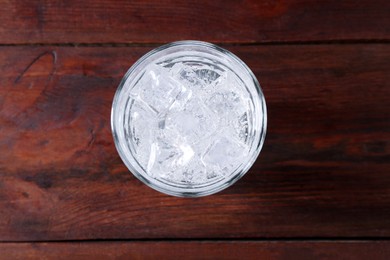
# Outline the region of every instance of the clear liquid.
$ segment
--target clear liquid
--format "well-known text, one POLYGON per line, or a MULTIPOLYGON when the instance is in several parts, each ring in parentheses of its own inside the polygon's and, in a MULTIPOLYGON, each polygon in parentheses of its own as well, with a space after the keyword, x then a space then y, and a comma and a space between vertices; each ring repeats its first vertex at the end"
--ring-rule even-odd
POLYGON ((223 66, 211 65, 209 60, 173 60, 148 65, 130 93, 126 108, 125 126, 127 141, 137 162, 147 174, 156 179, 180 184, 201 185, 215 182, 230 174, 241 165, 248 153, 251 145, 249 135, 252 126, 251 109, 253 105, 248 92, 243 82, 231 71, 223 66))

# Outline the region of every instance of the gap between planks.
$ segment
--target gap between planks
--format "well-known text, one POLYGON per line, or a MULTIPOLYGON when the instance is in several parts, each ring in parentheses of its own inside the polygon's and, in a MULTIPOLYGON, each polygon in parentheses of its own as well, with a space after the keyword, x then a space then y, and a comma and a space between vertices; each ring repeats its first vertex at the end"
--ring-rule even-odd
MULTIPOLYGON (((212 42, 213 44, 227 46, 266 46, 273 45, 277 46, 300 45, 337 45, 360 44, 390 44, 390 40, 386 39, 369 39, 367 40, 330 40, 308 41, 282 41, 260 42, 212 42)), ((101 43, 84 43, 80 42, 76 43, 75 42, 53 43, 38 43, 26 43, 6 44, 0 43, 0 47, 25 47, 30 46, 34 47, 43 46, 75 47, 149 47, 156 47, 169 42, 131 42, 117 43, 113 42, 101 43)))
POLYGON ((0 244, 8 244, 39 243, 81 243, 116 242, 132 242, 139 243, 162 242, 173 242, 171 243, 184 242, 188 243, 197 242, 219 243, 230 242, 238 243, 259 242, 264 242, 268 243, 277 242, 294 242, 298 243, 317 242, 323 243, 334 242, 346 243, 355 242, 381 242, 390 241, 390 237, 357 237, 353 238, 343 237, 300 237, 280 238, 274 237, 276 238, 245 238, 241 239, 237 238, 195 238, 183 238, 179 239, 175 238, 164 238, 156 239, 152 238, 132 239, 82 239, 60 240, 14 240, 0 241, 0 244))

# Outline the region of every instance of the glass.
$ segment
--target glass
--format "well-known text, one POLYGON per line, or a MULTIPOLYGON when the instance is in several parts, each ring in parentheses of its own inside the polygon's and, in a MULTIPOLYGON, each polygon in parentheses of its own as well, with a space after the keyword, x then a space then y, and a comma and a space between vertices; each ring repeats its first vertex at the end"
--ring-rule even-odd
POLYGON ((120 156, 130 171, 140 180, 155 190, 171 195, 183 197, 195 197, 213 194, 231 185, 246 173, 253 164, 258 156, 264 141, 267 121, 265 100, 259 84, 251 70, 234 54, 213 44, 197 41, 180 41, 168 44, 151 51, 138 60, 128 71, 122 80, 115 95, 112 108, 111 123, 115 144, 120 156))

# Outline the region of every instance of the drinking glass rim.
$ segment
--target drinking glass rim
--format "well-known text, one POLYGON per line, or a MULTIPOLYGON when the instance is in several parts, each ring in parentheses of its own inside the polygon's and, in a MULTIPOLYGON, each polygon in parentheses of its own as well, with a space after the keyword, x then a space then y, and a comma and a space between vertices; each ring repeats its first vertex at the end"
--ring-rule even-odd
MULTIPOLYGON (((230 186, 248 172, 258 157, 264 143, 267 125, 267 112, 265 99, 260 85, 254 74, 244 62, 234 54, 229 51, 218 46, 210 43, 199 41, 188 40, 184 41, 177 41, 160 46, 148 52, 140 58, 131 66, 123 77, 117 89, 113 100, 111 112, 111 126, 114 142, 117 150, 122 160, 133 175, 148 186, 163 193, 180 197, 197 197, 209 195, 216 193, 230 186), (169 49, 181 46, 199 48, 206 48, 211 50, 213 54, 225 55, 239 65, 249 76, 253 86, 245 86, 248 87, 253 87, 256 91, 262 113, 260 133, 254 137, 258 137, 258 142, 251 145, 251 150, 253 146, 255 151, 247 155, 250 157, 246 162, 244 167, 239 168, 240 170, 237 175, 237 169, 232 172, 229 177, 200 187, 194 188, 184 184, 183 187, 176 187, 163 182, 150 176, 146 173, 142 174, 143 168, 137 169, 133 162, 138 163, 133 154, 129 159, 121 145, 121 140, 118 134, 118 129, 120 125, 115 119, 118 112, 118 106, 122 91, 128 80, 131 76, 138 76, 138 74, 132 75, 136 69, 143 65, 146 66, 149 64, 148 60, 156 54, 169 49)), ((196 50, 201 57, 201 49, 196 50)))

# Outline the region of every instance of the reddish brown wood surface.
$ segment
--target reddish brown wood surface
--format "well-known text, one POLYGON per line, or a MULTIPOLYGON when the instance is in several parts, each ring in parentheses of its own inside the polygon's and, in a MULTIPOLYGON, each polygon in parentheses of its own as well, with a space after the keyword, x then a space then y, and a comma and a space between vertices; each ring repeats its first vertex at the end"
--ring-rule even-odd
POLYGON ((248 242, 244 241, 220 242, 179 242, 103 242, 65 243, 14 243, 0 244, 0 259, 85 259, 245 259, 292 260, 297 259, 301 260, 324 259, 339 259, 348 260, 365 259, 386 260, 390 258, 390 242, 333 242, 329 241, 315 242, 248 242))
POLYGON ((99 0, 75 1, 77 0, 58 1, 20 0, 14 1, 0 0, 0 43, 6 44, 25 43, 124 43, 130 42, 143 43, 167 42, 183 39, 197 39, 216 42, 232 42, 237 43, 303 41, 358 40, 390 40, 390 1, 384 0, 340 1, 336 0, 320 1, 291 0, 275 1, 260 1, 256 0, 238 1, 209 0, 195 1, 155 0, 151 1, 99 0))
POLYGON ((261 155, 251 170, 234 186, 216 195, 194 199, 175 198, 155 192, 134 178, 123 165, 114 147, 109 124, 112 99, 119 81, 130 65, 151 47, 0 47, 0 241, 63 240, 122 238, 241 238, 320 237, 325 238, 390 237, 390 231, 390 85, 390 46, 378 44, 357 45, 307 45, 226 47, 244 60, 259 78, 266 97, 269 115, 268 135, 261 155))

